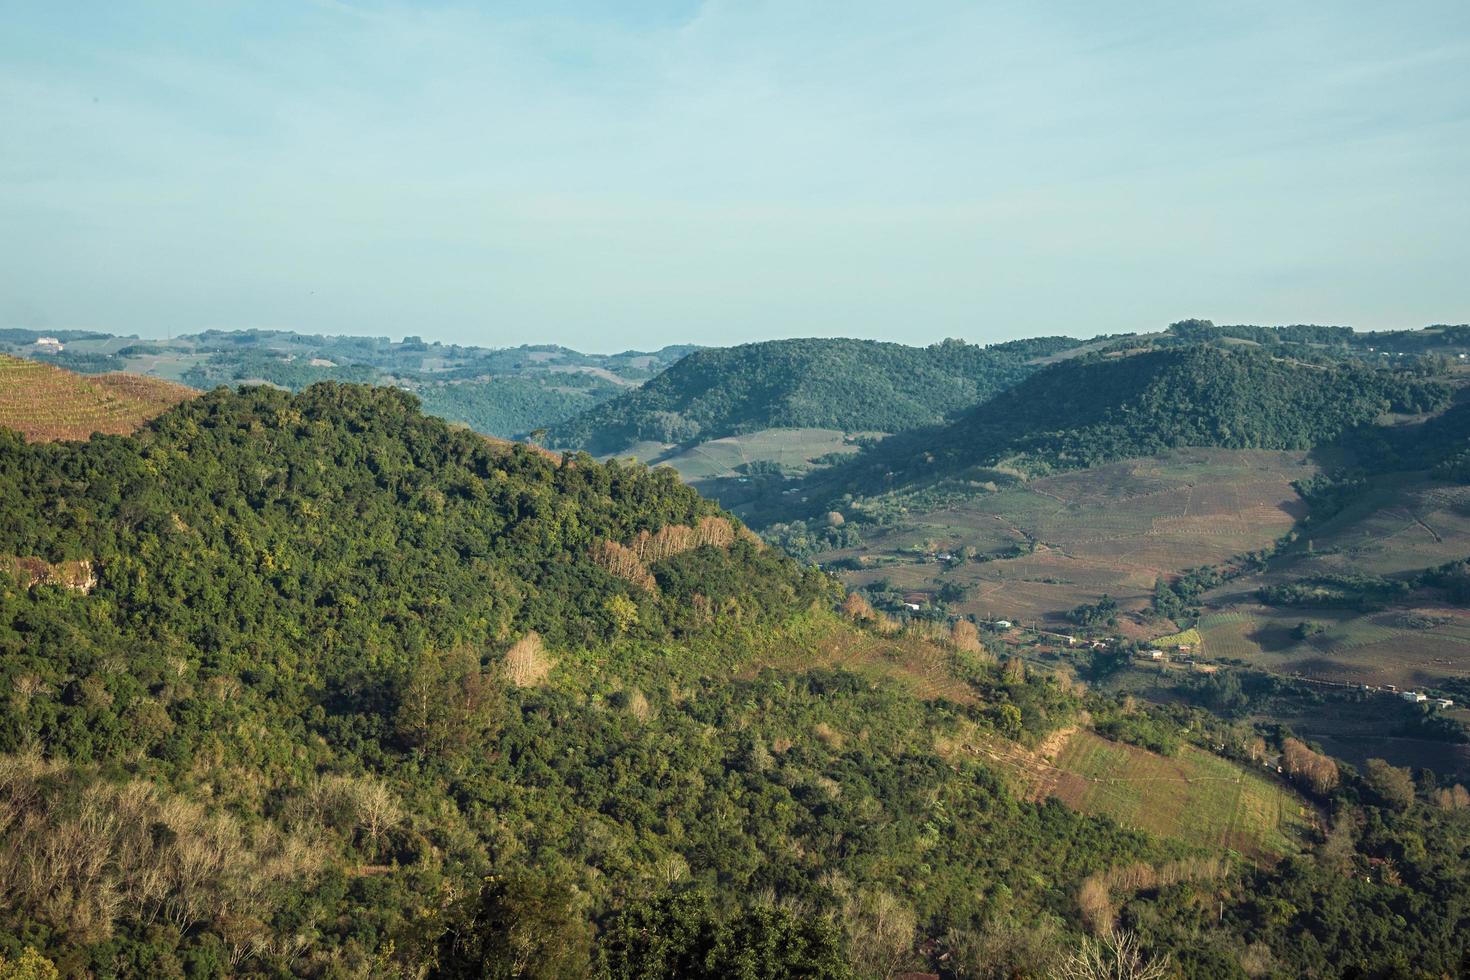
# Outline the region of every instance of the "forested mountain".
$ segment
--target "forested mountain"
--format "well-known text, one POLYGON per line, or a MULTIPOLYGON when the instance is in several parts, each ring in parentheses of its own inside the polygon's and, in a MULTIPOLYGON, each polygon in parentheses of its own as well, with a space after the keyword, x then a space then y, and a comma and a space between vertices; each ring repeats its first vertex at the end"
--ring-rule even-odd
POLYGON ((1236 976, 1246 961, 1277 975, 1417 965, 1437 974, 1458 968, 1464 951, 1466 811, 1403 798, 1396 776, 1312 783, 1306 790, 1347 816, 1329 854, 1292 857, 1281 872, 1023 797, 975 746, 1009 759, 1090 711, 1124 736, 1244 746, 1254 735, 1195 713, 1169 715, 1091 696, 1015 660, 998 665, 970 629, 898 635, 847 603, 855 627, 835 617, 833 582, 756 543, 736 522, 663 471, 500 445, 421 414, 410 394, 325 383, 295 395, 274 389, 217 390, 168 411, 134 435, 40 444, 0 435, 0 966, 71 976, 545 977, 880 977, 923 966, 954 976, 1044 975, 1126 955, 1200 975, 1236 976), (913 656, 925 657, 922 698, 893 680, 913 656), (1125 927, 1132 954, 1083 937, 1125 927), (848 672, 845 650, 867 650, 867 673, 848 672), (1393 855, 1393 884, 1371 863, 1393 855))
POLYGON ((1381 370, 1352 364, 1308 365, 1273 356, 1264 350, 1201 345, 1145 351, 1131 356, 1087 356, 1057 363, 943 425, 896 435, 846 464, 815 475, 813 485, 832 492, 879 491, 995 467, 1031 474, 1090 466, 1103 461, 1142 456, 1179 446, 1274 449, 1306 449, 1321 445, 1388 412, 1428 412, 1448 403, 1449 390, 1443 383, 1408 372, 1381 370))
POLYGON ((688 443, 773 427, 803 427, 892 432, 937 422, 949 413, 971 405, 1019 381, 1036 369, 1030 361, 1079 344, 1070 338, 1041 338, 982 347, 953 340, 923 348, 883 342, 845 339, 805 339, 773 341, 696 351, 642 386, 550 429, 549 444, 604 453, 616 452, 638 442, 688 443))

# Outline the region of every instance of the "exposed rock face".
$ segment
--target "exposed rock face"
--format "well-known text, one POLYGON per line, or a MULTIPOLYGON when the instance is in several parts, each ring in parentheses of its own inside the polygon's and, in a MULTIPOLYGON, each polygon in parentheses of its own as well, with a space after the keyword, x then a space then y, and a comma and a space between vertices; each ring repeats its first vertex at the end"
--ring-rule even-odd
POLYGON ((22 587, 28 588, 37 585, 55 585, 89 594, 97 583, 96 571, 92 562, 88 559, 61 562, 53 564, 36 557, 13 557, 2 561, 20 580, 22 587))

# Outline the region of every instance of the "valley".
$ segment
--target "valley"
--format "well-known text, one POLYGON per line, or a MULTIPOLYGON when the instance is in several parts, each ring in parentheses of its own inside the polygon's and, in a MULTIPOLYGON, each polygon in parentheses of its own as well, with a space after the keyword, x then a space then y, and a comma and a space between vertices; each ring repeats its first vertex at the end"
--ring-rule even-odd
MULTIPOLYGON (((475 975, 487 944, 510 943, 564 975, 624 976, 620 949, 651 957, 646 923, 764 943, 837 976, 873 976, 877 960, 945 971, 968 955, 1036 974, 1068 961, 1080 936, 1149 923, 1152 949, 1190 957, 1202 933, 1225 974, 1259 950, 1302 968, 1315 956, 1259 911, 1285 896, 1318 927, 1341 913, 1343 880, 1436 903, 1401 943, 1425 955, 1452 922, 1470 774, 1467 486, 1456 477, 1461 374, 1430 362, 1379 373, 1342 354, 1325 370, 1310 360, 1176 344, 1169 333, 1009 352, 949 349, 1000 367, 998 394, 905 429, 864 398, 826 399, 755 348, 752 375, 784 385, 770 417, 753 391, 727 398, 701 368, 696 435, 633 441, 599 459, 445 426, 424 391, 328 381, 193 391, 154 379, 75 374, 30 360, 0 362, 3 500, 0 674, 11 708, 0 729, 0 836, 33 873, 0 904, 0 922, 40 924, 58 965, 85 974, 112 943, 138 957, 209 958, 283 971, 278 944, 308 928, 290 972, 355 976, 382 962, 399 972, 475 975), (105 862, 65 906, 49 901, 44 883, 79 873, 47 847, 104 805, 170 830, 151 850, 119 823, 97 839, 105 862), (233 855, 189 884, 166 869, 198 847, 233 855), (1108 406, 1054 399, 1079 373, 1109 390, 1108 406), (1021 953, 995 937, 1038 920, 1053 938, 1021 953), (764 888, 825 910, 813 920, 744 896, 764 888), (540 938, 496 930, 504 914, 540 917, 540 938), (1263 383, 1287 389, 1285 414, 1270 414, 1253 392, 1263 383), (1307 384, 1324 371, 1343 391, 1331 408, 1307 384), (334 913, 344 899, 376 909, 374 923, 334 913), (1448 708, 1402 700, 1407 687, 1458 702, 1448 708), (162 935, 147 924, 172 908, 186 925, 162 935), (1384 825, 1377 838, 1355 831, 1344 812, 1384 825), (897 909, 906 924, 894 934, 874 929, 897 909), (105 896, 130 888, 139 906, 113 906, 105 896), (740 404, 739 422, 698 412, 740 404)), ((1377 963, 1385 952, 1336 934, 1330 955, 1377 963)), ((643 408, 609 408, 615 435, 643 408)), ((870 348, 838 346, 828 371, 870 348)))

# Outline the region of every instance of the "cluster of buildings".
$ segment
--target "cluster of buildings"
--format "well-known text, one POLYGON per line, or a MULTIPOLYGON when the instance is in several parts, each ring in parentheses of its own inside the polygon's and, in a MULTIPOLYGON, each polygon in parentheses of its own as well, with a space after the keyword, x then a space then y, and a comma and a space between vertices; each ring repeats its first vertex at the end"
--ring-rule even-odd
POLYGON ((1422 692, 1410 691, 1398 692, 1401 698, 1412 703, 1430 703, 1439 708, 1451 708, 1454 703, 1452 699, 1440 697, 1431 698, 1422 692))
POLYGON ((1453 707, 1454 703, 1453 699, 1442 697, 1432 697, 1424 693, 1410 690, 1400 691, 1396 685, 1390 684, 1379 687, 1362 683, 1359 688, 1364 691, 1378 691, 1397 695, 1403 700, 1416 704, 1425 703, 1441 709, 1453 707))

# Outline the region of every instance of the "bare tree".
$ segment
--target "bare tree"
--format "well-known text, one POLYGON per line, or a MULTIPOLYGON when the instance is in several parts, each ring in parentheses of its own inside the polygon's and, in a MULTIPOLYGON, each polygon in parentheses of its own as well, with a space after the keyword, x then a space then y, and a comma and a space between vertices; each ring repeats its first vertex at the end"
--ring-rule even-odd
POLYGON ((1330 758, 1314 751, 1295 738, 1287 738, 1283 743, 1282 766, 1286 773, 1319 795, 1326 795, 1337 786, 1340 778, 1337 764, 1330 758))
POLYGON ((912 956, 917 922, 914 911, 886 891, 864 891, 849 899, 845 913, 845 922, 853 964, 861 976, 889 980, 904 968, 912 956))
POLYGON ((1168 956, 1154 957, 1144 951, 1133 934, 1125 931, 1114 931, 1096 939, 1089 937, 1069 956, 1053 967, 1051 974, 1052 980, 1162 980, 1170 973, 1168 956))

